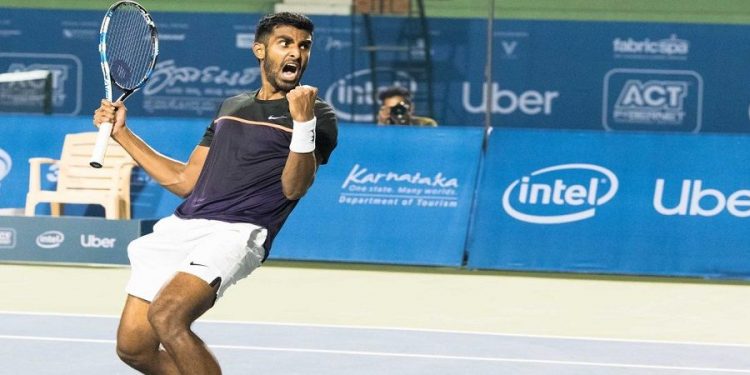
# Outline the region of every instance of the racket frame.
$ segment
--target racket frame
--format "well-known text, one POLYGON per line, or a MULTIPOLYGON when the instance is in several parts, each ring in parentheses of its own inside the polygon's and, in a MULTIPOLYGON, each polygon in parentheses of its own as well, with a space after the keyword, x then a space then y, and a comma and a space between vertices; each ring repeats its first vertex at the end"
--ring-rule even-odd
MULTIPOLYGON (((135 1, 123 0, 115 3, 108 9, 103 19, 100 30, 99 45, 100 63, 104 81, 105 95, 106 99, 111 102, 113 101, 113 85, 118 87, 123 92, 116 101, 124 101, 133 93, 142 87, 148 80, 151 76, 155 67, 159 53, 159 45, 157 28, 149 12, 142 6, 135 1), (145 22, 151 31, 150 36, 153 49, 153 55, 149 64, 145 76, 133 87, 129 88, 125 88, 112 79, 111 75, 109 62, 107 60, 107 45, 106 41, 110 21, 113 14, 117 8, 124 5, 136 7, 139 11, 145 22)), ((104 157, 106 153, 107 144, 114 124, 107 122, 100 124, 96 141, 89 165, 95 168, 101 168, 104 157)))

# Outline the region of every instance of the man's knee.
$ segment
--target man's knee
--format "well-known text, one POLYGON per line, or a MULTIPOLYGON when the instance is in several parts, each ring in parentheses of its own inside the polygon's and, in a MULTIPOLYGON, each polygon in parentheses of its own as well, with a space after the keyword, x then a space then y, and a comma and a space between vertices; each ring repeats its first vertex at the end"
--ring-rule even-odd
POLYGON ((167 341, 183 332, 187 332, 190 324, 184 317, 184 313, 179 312, 179 304, 175 301, 166 301, 163 299, 157 300, 152 303, 148 313, 148 320, 162 343, 167 341))
POLYGON ((149 363, 155 359, 158 354, 158 347, 154 347, 138 341, 138 339, 118 337, 116 348, 116 353, 121 360, 134 368, 139 369, 145 368, 149 363))

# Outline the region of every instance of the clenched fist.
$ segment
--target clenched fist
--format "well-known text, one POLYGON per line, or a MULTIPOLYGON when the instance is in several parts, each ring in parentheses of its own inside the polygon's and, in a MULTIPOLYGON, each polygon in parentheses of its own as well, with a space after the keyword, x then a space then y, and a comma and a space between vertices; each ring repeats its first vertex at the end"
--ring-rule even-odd
POLYGON ((293 120, 299 122, 304 122, 312 120, 314 116, 314 107, 318 89, 314 87, 306 85, 302 85, 294 88, 286 94, 289 104, 289 109, 293 120))

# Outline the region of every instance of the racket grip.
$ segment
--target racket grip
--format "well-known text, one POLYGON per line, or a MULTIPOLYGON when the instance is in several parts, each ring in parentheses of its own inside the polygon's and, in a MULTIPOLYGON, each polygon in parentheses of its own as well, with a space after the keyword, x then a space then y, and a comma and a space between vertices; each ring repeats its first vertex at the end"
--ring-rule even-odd
POLYGON ((89 164, 95 168, 101 168, 104 157, 105 156, 108 143, 111 132, 112 132, 113 124, 108 122, 103 122, 105 123, 100 124, 96 141, 89 164))

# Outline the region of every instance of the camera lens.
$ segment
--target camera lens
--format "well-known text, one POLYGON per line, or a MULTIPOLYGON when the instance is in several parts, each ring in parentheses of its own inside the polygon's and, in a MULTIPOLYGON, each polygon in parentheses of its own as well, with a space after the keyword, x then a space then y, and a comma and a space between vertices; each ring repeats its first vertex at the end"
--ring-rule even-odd
POLYGON ((404 125, 409 123, 409 110, 406 104, 402 102, 391 107, 390 112, 390 119, 391 123, 395 124, 404 125))

